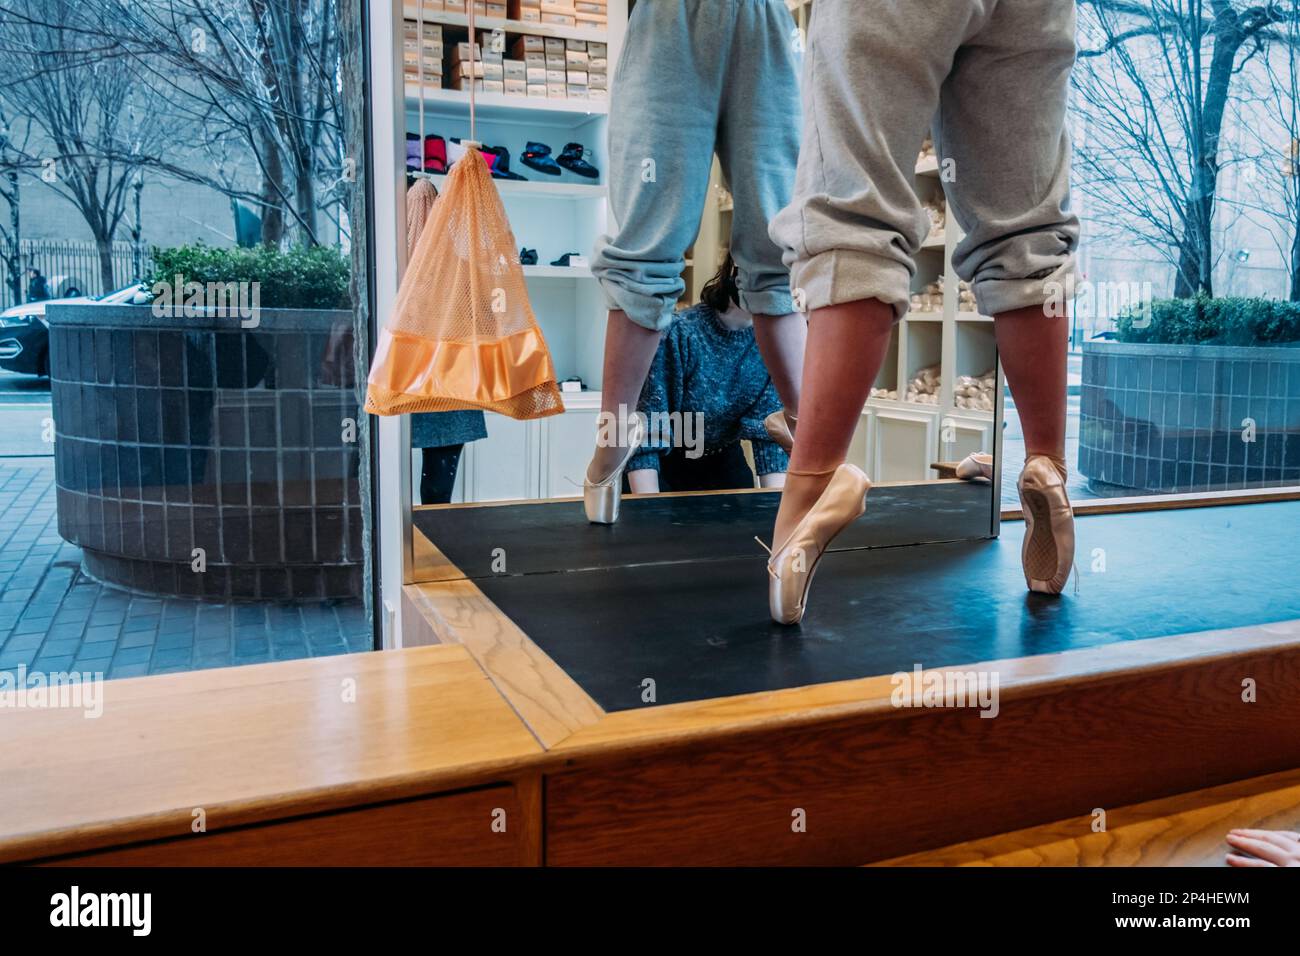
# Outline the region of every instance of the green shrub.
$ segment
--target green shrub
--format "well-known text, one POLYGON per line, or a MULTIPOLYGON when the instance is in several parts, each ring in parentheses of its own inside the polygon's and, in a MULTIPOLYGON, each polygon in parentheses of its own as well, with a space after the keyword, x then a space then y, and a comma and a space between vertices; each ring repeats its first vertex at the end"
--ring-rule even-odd
POLYGON ((1195 298, 1154 300, 1147 311, 1140 309, 1128 310, 1117 319, 1117 341, 1132 343, 1244 346, 1276 345, 1300 342, 1300 303, 1263 298, 1226 297, 1218 298, 1201 295, 1195 298), (1141 325, 1149 317, 1149 325, 1141 325))
POLYGON ((323 246, 282 251, 270 247, 238 248, 219 248, 196 244, 153 250, 153 274, 146 282, 151 287, 158 282, 173 283, 178 275, 186 282, 260 282, 260 307, 265 308, 345 309, 350 307, 349 285, 351 264, 336 248, 323 246))

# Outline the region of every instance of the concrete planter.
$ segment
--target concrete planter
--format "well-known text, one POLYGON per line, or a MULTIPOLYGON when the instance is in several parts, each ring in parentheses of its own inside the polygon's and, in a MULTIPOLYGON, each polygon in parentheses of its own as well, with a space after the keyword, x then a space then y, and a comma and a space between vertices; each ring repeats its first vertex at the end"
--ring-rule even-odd
POLYGON ((1161 345, 1095 342, 1083 346, 1079 469, 1101 493, 1132 491, 1179 493, 1300 484, 1300 348, 1161 345))
POLYGON ((236 318, 155 317, 149 306, 51 306, 49 314, 59 534, 83 548, 86 570, 97 578, 144 592, 222 599, 313 600, 359 596, 362 586, 362 521, 358 480, 359 448, 345 428, 360 417, 350 341, 351 315, 347 311, 262 310, 257 328, 243 329, 236 318), (206 568, 194 570, 198 548, 206 568))

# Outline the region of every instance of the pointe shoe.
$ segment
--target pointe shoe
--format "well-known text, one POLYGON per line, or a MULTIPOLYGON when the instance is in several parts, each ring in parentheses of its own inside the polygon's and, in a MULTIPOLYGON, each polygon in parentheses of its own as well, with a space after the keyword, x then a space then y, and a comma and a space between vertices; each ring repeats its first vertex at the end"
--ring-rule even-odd
POLYGON ((838 534, 865 512, 865 496, 871 485, 865 474, 853 464, 842 464, 836 470, 826 489, 783 544, 772 552, 767 567, 769 575, 769 605, 772 619, 778 623, 789 625, 800 623, 805 612, 808 594, 814 572, 825 550, 838 534))
POLYGON ((797 418, 786 413, 784 409, 779 409, 765 417, 764 426, 769 437, 788 454, 792 452, 793 440, 792 424, 797 425, 797 418))
POLYGON ((983 478, 987 480, 992 480, 993 474, 993 459, 991 455, 983 453, 972 453, 965 458, 957 465, 955 472, 957 479, 972 480, 976 478, 983 478))
POLYGON ((1073 513, 1062 478, 1049 457, 1037 455, 1028 458, 1017 484, 1026 526, 1022 548, 1022 564, 1029 591, 1048 594, 1059 594, 1064 588, 1073 567, 1075 538, 1073 513))
POLYGON ((628 424, 627 449, 623 459, 611 474, 596 483, 584 477, 584 506, 588 522, 599 524, 613 524, 617 522, 620 508, 623 472, 645 437, 645 424, 639 413, 628 424))

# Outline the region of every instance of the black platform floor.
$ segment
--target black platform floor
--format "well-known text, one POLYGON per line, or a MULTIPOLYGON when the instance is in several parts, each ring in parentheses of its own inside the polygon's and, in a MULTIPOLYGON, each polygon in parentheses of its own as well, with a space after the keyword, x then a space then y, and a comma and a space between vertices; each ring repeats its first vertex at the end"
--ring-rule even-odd
MULTIPOLYGON (((1300 584, 1296 548, 1300 501, 1090 517, 1078 519, 1079 592, 1053 598, 1027 594, 1019 565, 1022 523, 1007 523, 1000 539, 841 551, 827 555, 818 570, 807 617, 801 627, 781 628, 767 620, 765 558, 756 546, 750 555, 549 573, 513 573, 477 581, 484 593, 608 711, 641 707, 642 681, 652 678, 660 704, 771 690, 910 670, 914 665, 941 666, 1048 653, 1114 642, 1300 618, 1300 584)), ((508 555, 527 552, 529 537, 550 532, 543 522, 465 544, 506 547, 508 555)), ((669 534, 691 539, 688 529, 674 527, 669 534)))
MULTIPOLYGON (((609 527, 587 523, 580 500, 493 506, 415 509, 413 523, 466 577, 496 577, 494 549, 504 548, 508 575, 591 569, 729 557, 750 557, 762 552, 754 537, 769 540, 780 497, 776 491, 765 493, 665 496, 625 499, 618 523, 609 527)), ((982 482, 933 482, 871 489, 866 514, 833 543, 836 551, 992 536, 992 485, 982 482)))

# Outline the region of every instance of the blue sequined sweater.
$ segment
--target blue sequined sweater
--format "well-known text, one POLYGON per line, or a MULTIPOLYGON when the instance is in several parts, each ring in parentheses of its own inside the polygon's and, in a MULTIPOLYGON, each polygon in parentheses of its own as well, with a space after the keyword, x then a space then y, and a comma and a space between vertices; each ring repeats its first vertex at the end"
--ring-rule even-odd
MULTIPOLYGON (((759 353, 752 327, 733 330, 722 324, 713 308, 700 304, 680 312, 663 337, 637 407, 646 416, 676 412, 702 415, 704 455, 714 453, 745 438, 751 442, 758 475, 786 472, 788 455, 768 437, 762 420, 782 405, 759 353)), ((667 427, 658 436, 651 427, 651 439, 659 439, 658 444, 645 446, 629 461, 628 470, 659 469, 660 456, 670 450, 674 439, 667 427)))

